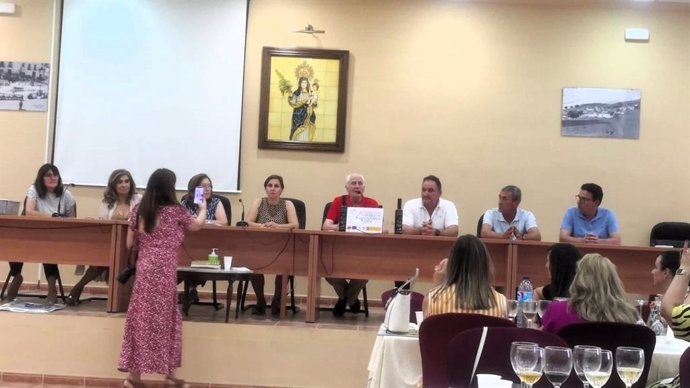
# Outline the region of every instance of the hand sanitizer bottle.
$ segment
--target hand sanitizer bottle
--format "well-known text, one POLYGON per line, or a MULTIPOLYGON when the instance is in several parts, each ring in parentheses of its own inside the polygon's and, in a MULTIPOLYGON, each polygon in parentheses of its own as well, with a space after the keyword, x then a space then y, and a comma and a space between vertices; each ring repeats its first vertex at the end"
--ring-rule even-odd
POLYGON ((219 263, 219 261, 218 248, 213 248, 211 253, 208 256, 208 258, 209 264, 218 265, 219 263))

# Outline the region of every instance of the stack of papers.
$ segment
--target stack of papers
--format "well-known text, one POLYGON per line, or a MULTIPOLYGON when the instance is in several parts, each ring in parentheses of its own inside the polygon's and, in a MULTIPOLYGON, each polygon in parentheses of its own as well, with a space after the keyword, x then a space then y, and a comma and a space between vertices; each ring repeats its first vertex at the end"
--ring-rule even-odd
POLYGON ((11 302, 4 304, 0 306, 0 311, 22 312, 25 313, 49 313, 58 310, 64 309, 66 307, 61 304, 45 304, 24 302, 16 300, 11 302))

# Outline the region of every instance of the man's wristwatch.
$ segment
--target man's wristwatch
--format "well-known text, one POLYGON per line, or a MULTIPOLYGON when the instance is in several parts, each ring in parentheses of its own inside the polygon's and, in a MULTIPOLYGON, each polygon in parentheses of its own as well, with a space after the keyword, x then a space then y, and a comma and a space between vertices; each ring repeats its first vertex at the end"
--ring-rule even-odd
POLYGON ((441 235, 441 231, 439 229, 435 229, 435 236, 439 236, 441 235))
POLYGON ((690 271, 682 266, 677 269, 675 274, 677 275, 681 275, 690 276, 690 271))

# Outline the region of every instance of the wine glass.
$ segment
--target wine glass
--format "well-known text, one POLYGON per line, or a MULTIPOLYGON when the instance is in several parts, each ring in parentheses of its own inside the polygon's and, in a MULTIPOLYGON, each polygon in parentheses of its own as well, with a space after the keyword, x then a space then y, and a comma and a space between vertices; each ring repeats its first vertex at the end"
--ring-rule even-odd
POLYGON ((646 301, 643 299, 637 299, 636 301, 638 305, 638 320, 635 324, 646 325, 644 320, 643 317, 643 307, 646 301))
MULTIPOLYGON (((529 342, 516 341, 511 343, 510 354, 511 365, 516 375, 518 374, 518 368, 515 361, 516 361, 516 357, 515 357, 517 349, 520 346, 530 346, 535 347, 539 346, 535 343, 529 342)), ((521 382, 521 386, 524 388, 526 384, 522 383, 521 382)))
POLYGON ((583 359, 584 353, 586 349, 601 349, 595 346, 583 345, 576 345, 573 350, 573 364, 576 374, 583 384, 583 388, 588 388, 589 386, 588 382, 584 374, 583 363, 583 359))
POLYGON ((511 360, 517 369, 517 375, 526 388, 531 388, 533 384, 537 382, 541 378, 543 370, 544 349, 537 346, 529 345, 522 345, 516 347, 514 358, 511 360))
POLYGON ((516 300, 507 300, 506 302, 507 314, 509 318, 510 318, 513 322, 517 314, 518 306, 518 301, 516 300))
POLYGON ((548 346, 544 348, 544 373, 549 381, 555 388, 559 388, 569 377, 572 369, 572 351, 570 348, 553 346, 548 346))
POLYGON ((595 388, 601 388, 608 380, 611 374, 613 363, 613 359, 611 351, 600 349, 585 349, 583 357, 583 369, 586 377, 590 385, 595 388))
POLYGON ((542 318, 544 313, 548 308, 551 303, 551 301, 549 300, 542 300, 538 301, 537 311, 540 319, 542 318))
POLYGON ((531 328, 532 327, 532 323, 536 315, 537 311, 537 301, 532 300, 528 300, 523 302, 523 313, 524 313, 527 320, 526 326, 527 328, 531 328))
POLYGON ((626 386, 628 388, 630 388, 641 376, 644 366, 645 359, 644 356, 644 349, 633 347, 617 347, 615 356, 616 360, 617 373, 626 386))

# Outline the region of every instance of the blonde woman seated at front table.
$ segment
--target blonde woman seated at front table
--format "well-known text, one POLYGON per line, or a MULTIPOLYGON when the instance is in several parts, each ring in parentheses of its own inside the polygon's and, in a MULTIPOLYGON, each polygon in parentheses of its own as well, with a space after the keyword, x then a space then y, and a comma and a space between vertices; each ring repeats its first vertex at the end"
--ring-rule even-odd
MULTIPOLYGON (((275 228, 290 229, 297 228, 299 225, 294 205, 291 201, 280 198, 284 187, 283 178, 278 175, 270 175, 264 182, 265 191, 267 196, 255 200, 249 212, 248 224, 254 227, 275 228)), ((261 274, 256 274, 251 276, 251 282, 257 298, 257 304, 253 314, 257 315, 261 315, 265 314, 266 306, 266 299, 264 293, 265 277, 261 274)), ((280 304, 282 292, 282 276, 278 275, 275 279, 274 295, 271 305, 273 315, 278 315, 280 310, 280 304)))
POLYGON ((424 317, 447 313, 473 313, 506 318, 506 298, 491 286, 493 274, 493 265, 489 254, 483 242, 473 235, 463 235, 457 239, 449 254, 449 258, 443 260, 435 267, 434 278, 435 287, 430 290, 423 303, 424 317))

